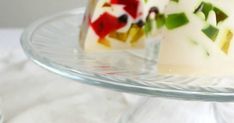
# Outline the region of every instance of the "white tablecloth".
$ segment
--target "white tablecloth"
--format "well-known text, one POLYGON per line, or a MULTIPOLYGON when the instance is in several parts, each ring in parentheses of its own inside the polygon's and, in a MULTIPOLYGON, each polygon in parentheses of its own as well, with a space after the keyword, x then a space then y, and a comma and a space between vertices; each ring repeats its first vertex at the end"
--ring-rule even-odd
POLYGON ((112 123, 117 120, 122 113, 126 111, 127 107, 136 101, 138 97, 127 96, 128 98, 120 93, 80 84, 74 81, 69 80, 49 72, 39 67, 26 58, 26 57, 21 49, 19 40, 22 30, 20 29, 0 29, 0 96, 2 99, 2 109, 4 113, 5 120, 4 123, 112 123))

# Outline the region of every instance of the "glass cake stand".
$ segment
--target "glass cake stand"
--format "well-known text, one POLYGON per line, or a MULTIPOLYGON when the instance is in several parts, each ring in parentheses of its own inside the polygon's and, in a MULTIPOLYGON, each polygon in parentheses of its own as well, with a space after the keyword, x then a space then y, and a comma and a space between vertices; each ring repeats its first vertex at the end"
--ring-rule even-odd
POLYGON ((135 108, 124 114, 119 122, 124 123, 234 123, 234 104, 230 103, 234 101, 234 76, 213 77, 209 76, 194 77, 190 76, 161 75, 157 73, 157 67, 156 69, 157 60, 148 60, 144 57, 146 52, 142 50, 134 50, 116 51, 105 53, 84 53, 79 47, 78 38, 84 12, 84 8, 79 8, 79 9, 58 14, 38 21, 28 27, 22 35, 21 42, 23 48, 28 57, 32 59, 34 62, 48 70, 63 76, 83 83, 129 93, 144 95, 144 97, 135 108))

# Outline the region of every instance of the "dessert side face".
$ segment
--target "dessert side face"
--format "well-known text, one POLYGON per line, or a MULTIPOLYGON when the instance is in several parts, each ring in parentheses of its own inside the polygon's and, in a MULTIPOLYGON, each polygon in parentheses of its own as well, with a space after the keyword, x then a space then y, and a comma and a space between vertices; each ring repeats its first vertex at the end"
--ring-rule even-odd
POLYGON ((116 50, 131 49, 135 49, 144 48, 144 39, 146 34, 153 32, 157 30, 157 24, 155 24, 158 17, 156 19, 156 15, 162 12, 167 2, 160 2, 160 0, 90 0, 89 6, 87 8, 86 13, 84 19, 84 23, 81 29, 80 39, 82 47, 87 51, 99 51, 116 50))
POLYGON ((234 1, 232 0, 227 0, 223 1, 217 0, 172 0, 168 5, 165 11, 165 17, 166 19, 163 33, 164 37, 161 43, 160 51, 160 55, 158 68, 160 73, 174 74, 205 75, 230 75, 234 74, 234 18, 234 7, 233 9, 234 1))

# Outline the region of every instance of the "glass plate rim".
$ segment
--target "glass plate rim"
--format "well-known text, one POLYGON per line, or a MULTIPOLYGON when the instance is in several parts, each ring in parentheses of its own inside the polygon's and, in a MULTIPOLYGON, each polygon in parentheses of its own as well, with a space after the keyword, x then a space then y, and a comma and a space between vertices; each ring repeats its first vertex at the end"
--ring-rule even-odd
MULTIPOLYGON (((70 79, 79 81, 80 82, 86 84, 102 87, 111 89, 123 92, 134 93, 142 95, 151 96, 164 97, 177 99, 196 100, 204 101, 208 101, 227 102, 234 101, 234 88, 212 87, 203 87, 186 85, 186 86, 175 84, 171 85, 169 84, 159 83, 158 87, 153 87, 138 85, 133 85, 115 82, 111 82, 106 80, 101 80, 95 77, 98 74, 89 73, 85 73, 81 71, 74 71, 61 65, 55 63, 49 60, 42 57, 31 47, 30 42, 31 37, 36 30, 45 24, 49 21, 51 21, 56 18, 66 16, 77 15, 75 14, 83 13, 85 9, 84 7, 73 10, 62 12, 39 20, 33 23, 26 28, 25 29, 20 38, 21 46, 27 56, 34 62, 40 66, 50 71, 70 79)), ((106 76, 102 75, 98 75, 105 78, 106 76)))

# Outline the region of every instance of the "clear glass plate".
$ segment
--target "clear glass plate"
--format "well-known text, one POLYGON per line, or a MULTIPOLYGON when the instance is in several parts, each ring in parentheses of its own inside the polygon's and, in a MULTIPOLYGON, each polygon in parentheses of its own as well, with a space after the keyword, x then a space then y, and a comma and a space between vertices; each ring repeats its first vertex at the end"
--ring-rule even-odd
POLYGON ((147 95, 191 100, 216 101, 234 101, 234 76, 228 77, 197 77, 183 76, 163 75, 157 74, 156 65, 157 61, 153 61, 145 60, 144 55, 144 51, 123 51, 104 53, 100 53, 86 54, 80 50, 78 42, 78 35, 84 12, 84 7, 76 10, 55 15, 38 21, 33 24, 26 29, 22 36, 21 41, 22 46, 25 52, 34 62, 47 69, 58 74, 84 83, 103 87, 125 92, 128 92, 147 95))

